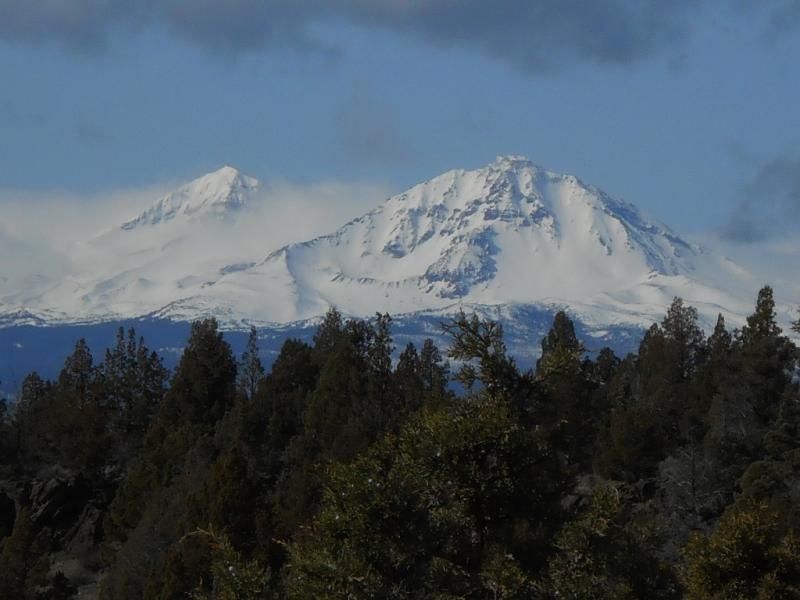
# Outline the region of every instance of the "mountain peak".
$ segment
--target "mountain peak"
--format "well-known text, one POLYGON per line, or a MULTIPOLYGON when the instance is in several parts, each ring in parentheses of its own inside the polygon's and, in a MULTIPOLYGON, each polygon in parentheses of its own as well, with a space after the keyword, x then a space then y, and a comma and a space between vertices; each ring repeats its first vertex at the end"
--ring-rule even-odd
POLYGON ((539 168, 529 159, 523 155, 497 155, 494 161, 488 166, 503 169, 523 167, 528 167, 539 168))
POLYGON ((163 197, 155 204, 133 219, 124 223, 121 228, 127 230, 149 225, 153 226, 182 216, 186 218, 197 218, 203 216, 211 216, 225 219, 246 206, 252 194, 258 190, 260 184, 256 179, 243 174, 234 167, 226 165, 217 170, 202 176, 182 186, 175 191, 163 197))

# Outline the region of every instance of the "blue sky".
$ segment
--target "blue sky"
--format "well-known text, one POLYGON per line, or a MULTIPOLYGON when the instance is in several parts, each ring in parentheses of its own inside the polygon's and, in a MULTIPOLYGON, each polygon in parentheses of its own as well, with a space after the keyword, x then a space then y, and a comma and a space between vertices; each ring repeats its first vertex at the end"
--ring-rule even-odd
POLYGON ((478 167, 500 154, 523 154, 547 168, 569 172, 631 202, 680 231, 692 234, 722 231, 733 241, 750 243, 766 236, 797 234, 800 220, 800 81, 800 1, 775 0, 758 9, 741 0, 597 0, 592 2, 531 0, 402 0, 269 0, 57 1, 0 0, 0 189, 24 193, 30 203, 57 190, 78 198, 183 181, 228 163, 264 181, 288 181, 301 186, 330 181, 372 184, 394 192, 455 167, 478 167))

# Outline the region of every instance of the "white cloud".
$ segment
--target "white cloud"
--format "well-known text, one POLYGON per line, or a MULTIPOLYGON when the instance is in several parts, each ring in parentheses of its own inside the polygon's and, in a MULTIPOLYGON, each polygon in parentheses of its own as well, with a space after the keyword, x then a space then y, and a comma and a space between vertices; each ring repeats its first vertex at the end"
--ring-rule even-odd
POLYGON ((777 308, 782 326, 788 330, 788 323, 797 316, 797 309, 800 304, 800 281, 797 276, 800 253, 800 242, 795 235, 744 244, 729 241, 717 233, 712 233, 699 240, 703 244, 730 259, 747 270, 748 276, 741 279, 745 283, 750 282, 750 288, 739 290, 743 294, 751 294, 754 304, 758 289, 765 284, 774 288, 777 308))
MULTIPOLYGON (((125 258, 115 253, 103 255, 82 244, 132 218, 178 186, 174 182, 135 189, 126 189, 81 196, 72 193, 0 190, 0 254, 4 257, 0 267, 0 290, 8 297, 24 291, 34 295, 69 275, 94 274, 138 266, 136 256, 125 258)), ((344 223, 374 207, 390 194, 387 187, 376 183, 327 181, 308 184, 277 182, 262 186, 262 192, 252 199, 251 209, 231 228, 198 225, 191 233, 191 239, 179 239, 180 252, 167 254, 156 251, 152 256, 182 260, 180 264, 160 265, 158 271, 172 272, 197 268, 204 264, 225 264, 226 259, 259 261, 276 248, 294 242, 301 242, 332 231, 344 223)), ((154 230, 151 234, 138 238, 136 251, 149 244, 154 249, 171 240, 161 239, 166 230, 154 230)), ((198 274, 187 271, 186 276, 198 274)))
POLYGON ((175 186, 161 184, 139 188, 115 190, 83 195, 55 190, 34 191, 0 189, 0 222, 7 233, 22 241, 62 252, 74 242, 94 235, 137 214, 175 186))
POLYGON ((392 193, 389 186, 372 182, 353 182, 326 181, 309 184, 296 184, 288 182, 279 182, 266 186, 262 194, 260 209, 261 218, 252 220, 249 225, 266 234, 261 237, 265 246, 271 246, 270 251, 292 242, 304 241, 333 231, 348 221, 376 207, 392 193))

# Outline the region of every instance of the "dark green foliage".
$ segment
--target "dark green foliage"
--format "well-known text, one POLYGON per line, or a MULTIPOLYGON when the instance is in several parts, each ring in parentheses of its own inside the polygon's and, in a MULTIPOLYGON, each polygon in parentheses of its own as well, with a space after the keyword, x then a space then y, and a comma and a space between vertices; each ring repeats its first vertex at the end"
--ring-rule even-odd
MULTIPOLYGON (((591 463, 594 441, 598 431, 598 423, 591 419, 587 419, 585 415, 599 413, 601 399, 595 392, 600 382, 595 378, 594 366, 581 360, 585 350, 577 338, 572 322, 562 310, 556 314, 552 328, 542 341, 542 354, 536 365, 537 396, 538 404, 534 411, 535 421, 546 430, 551 444, 564 455, 574 468, 588 467, 591 463)), ((606 361, 612 360, 606 355, 606 361)))
POLYGON ((435 595, 439 597, 483 597, 493 589, 513 582, 518 598, 531 592, 533 577, 543 566, 554 524, 559 522, 559 499, 566 483, 558 460, 538 439, 516 422, 507 400, 488 397, 471 403, 460 403, 447 410, 423 413, 403 427, 397 436, 390 435, 350 465, 332 467, 327 476, 322 508, 311 526, 290 548, 287 590, 290 598, 332 597, 405 598, 435 595))
POLYGON ((667 565, 654 554, 655 535, 646 524, 631 514, 630 505, 626 503, 623 492, 611 485, 603 485, 594 490, 586 507, 564 526, 555 539, 556 551, 549 562, 544 587, 547 597, 593 600, 614 600, 646 598, 653 599, 680 598, 678 583, 667 565))
POLYGON ((720 599, 724 600, 779 599, 800 598, 800 546, 794 532, 786 530, 782 516, 761 503, 746 501, 729 508, 720 520, 713 534, 707 537, 698 534, 693 536, 686 548, 686 564, 683 575, 687 590, 687 598, 694 600, 720 599))
POLYGON ((99 369, 103 388, 104 404, 115 416, 109 424, 116 437, 124 439, 125 450, 129 453, 138 449, 166 391, 168 373, 157 353, 148 349, 141 337, 137 340, 134 329, 129 329, 126 339, 124 330, 120 328, 117 334, 115 346, 106 351, 105 358, 99 369))
POLYGON ((392 393, 396 398, 395 402, 398 422, 405 417, 417 411, 423 407, 443 406, 449 402, 451 396, 447 389, 448 365, 444 363, 438 350, 430 339, 426 339, 419 354, 413 344, 409 343, 400 355, 396 368, 392 377, 392 393))
POLYGON ((776 321, 773 291, 768 285, 759 291, 755 312, 747 320, 747 325, 743 328, 741 336, 742 364, 739 384, 746 386, 751 406, 760 423, 764 424, 775 416, 782 394, 789 382, 795 352, 788 339, 782 335, 776 321))
POLYGON ((16 417, 16 422, 21 461, 30 466, 55 462, 78 469, 99 470, 106 464, 112 443, 109 425, 111 415, 106 408, 102 381, 99 368, 94 365, 91 352, 83 339, 76 344, 73 354, 68 357, 56 383, 45 382, 35 372, 25 378, 16 417))
POLYGON ((187 500, 202 490, 203 480, 208 476, 207 465, 216 452, 210 440, 216 426, 228 409, 234 406, 236 391, 236 364, 229 345, 224 340, 214 319, 193 323, 191 335, 171 382, 170 387, 146 436, 143 448, 132 462, 106 516, 104 525, 107 543, 130 564, 117 563, 107 578, 104 595, 111 597, 145 593, 145 582, 151 587, 180 585, 181 594, 193 588, 180 573, 192 571, 186 566, 200 560, 193 554, 186 556, 183 548, 171 548, 171 542, 197 524, 186 523, 184 517, 187 500), (146 554, 140 546, 149 536, 151 544, 146 554), (163 564, 168 566, 165 573, 150 572, 163 564))
POLYGON ((273 597, 270 593, 272 587, 270 573, 254 560, 245 560, 241 554, 224 534, 220 534, 211 529, 207 530, 198 530, 189 535, 185 539, 203 544, 208 543, 211 550, 211 576, 208 590, 200 586, 194 590, 190 597, 197 600, 203 599, 216 600, 255 600, 273 597))
POLYGON ((79 340, 56 381, 46 381, 34 373, 25 378, 15 411, 0 411, 0 508, 10 513, 0 523, 0 598, 70 598, 85 580, 100 577, 101 598, 601 598, 800 598, 796 534, 800 521, 800 393, 796 379, 798 350, 777 326, 771 288, 764 288, 744 329, 729 332, 722 316, 707 340, 698 324, 696 311, 676 297, 662 321, 648 329, 637 353, 620 360, 610 349, 587 353, 565 312, 556 315, 535 370, 522 374, 506 350, 499 324, 462 313, 444 327, 453 340, 448 355, 458 364, 454 377, 431 340, 395 351, 388 314, 366 321, 345 319, 333 308, 326 314, 311 344, 288 339, 267 375, 260 362, 255 330, 237 363, 214 320, 195 322, 181 360, 169 383, 161 361, 134 333, 121 331, 98 365, 84 342, 79 340), (448 388, 454 379, 468 391, 459 398, 448 388), (76 556, 84 571, 76 577, 68 568, 76 556), (96 547, 102 528, 104 565, 96 547))
POLYGON ((448 353, 451 358, 462 363, 454 378, 471 390, 477 381, 492 395, 515 393, 519 385, 519 373, 513 359, 507 355, 506 348, 502 338, 502 326, 498 323, 486 320, 480 320, 476 314, 468 317, 462 311, 449 323, 443 324, 443 330, 453 339, 448 353))
POLYGON ((0 464, 5 464, 11 462, 18 449, 17 441, 12 420, 9 414, 8 403, 5 398, 0 398, 0 464))
POLYGON ((594 380, 600 385, 605 386, 609 384, 614 378, 622 362, 620 358, 616 356, 613 350, 609 348, 602 348, 598 354, 596 362, 592 363, 590 360, 587 366, 592 370, 594 380))
POLYGON ((234 401, 237 366, 230 347, 219 330, 215 319, 193 322, 190 336, 178 366, 170 383, 170 389, 164 400, 157 422, 162 425, 173 425, 177 423, 195 423, 205 426, 212 425, 221 418, 234 401))
POLYGON ((246 348, 239 361, 238 374, 238 383, 240 391, 248 400, 253 400, 255 396, 261 381, 266 373, 259 357, 258 342, 257 332, 255 327, 251 327, 246 348))
POLYGON ((403 415, 401 400, 392 388, 390 320, 387 315, 378 315, 373 323, 361 321, 342 321, 337 312, 328 313, 316 337, 315 351, 321 367, 315 388, 308 395, 302 414, 302 430, 289 443, 284 454, 285 467, 277 486, 275 496, 275 515, 278 535, 289 537, 299 524, 311 517, 319 500, 321 467, 328 461, 348 461, 364 450, 384 432, 395 427, 403 415))
POLYGON ((4 540, 0 550, 0 598, 17 599, 23 600, 36 597, 34 589, 43 582, 47 564, 42 564, 43 555, 36 539, 36 531, 28 509, 23 509, 17 516, 15 525, 11 535, 4 540))
POLYGON ((574 325, 563 310, 555 314, 553 326, 541 342, 542 353, 536 365, 537 377, 541 379, 546 379, 553 374, 564 372, 575 372, 585 350, 575 334, 574 325))
POLYGON ((702 431, 698 423, 704 413, 703 406, 698 406, 691 392, 693 379, 704 364, 706 353, 704 336, 697 323, 697 313, 694 308, 685 306, 681 298, 675 298, 660 325, 654 324, 646 333, 640 345, 638 356, 626 358, 609 384, 610 411, 608 424, 600 439, 600 453, 594 462, 602 475, 631 482, 655 475, 658 463, 683 444, 691 440, 696 442, 702 431))

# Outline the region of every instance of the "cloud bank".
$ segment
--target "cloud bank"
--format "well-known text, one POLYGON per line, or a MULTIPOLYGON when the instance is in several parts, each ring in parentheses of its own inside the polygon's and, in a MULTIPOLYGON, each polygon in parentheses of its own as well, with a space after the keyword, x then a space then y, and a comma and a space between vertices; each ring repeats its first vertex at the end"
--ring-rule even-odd
MULTIPOLYGON (((177 36, 213 52, 235 53, 280 47, 307 48, 326 47, 314 32, 317 25, 340 21, 367 28, 389 30, 440 46, 462 46, 507 62, 530 73, 547 72, 573 62, 627 65, 669 50, 679 52, 690 33, 692 19, 705 7, 736 5, 738 0, 497 0, 490 2, 481 0, 135 0, 0 0, 0 40, 30 43, 58 42, 84 52, 96 52, 121 34, 155 26, 165 28, 177 36)), ((788 29, 800 23, 800 1, 778 0, 762 9, 774 23, 788 29)))
MULTIPOLYGON (((136 216, 177 187, 174 182, 137 189, 126 189, 88 196, 82 196, 54 191, 42 192, 0 190, 0 254, 3 258, 0 270, 0 290, 27 285, 30 277, 52 278, 60 276, 74 268, 72 262, 82 243, 105 233, 136 216)), ((225 228, 216 228, 211 233, 228 237, 205 238, 201 231, 192 236, 198 252, 220 253, 226 248, 235 248, 254 260, 266 257, 272 251, 289 243, 307 240, 330 231, 379 204, 390 193, 387 187, 377 183, 328 181, 304 185, 287 182, 277 182, 264 186, 261 192, 254 198, 246 220, 226 234, 225 228)))

